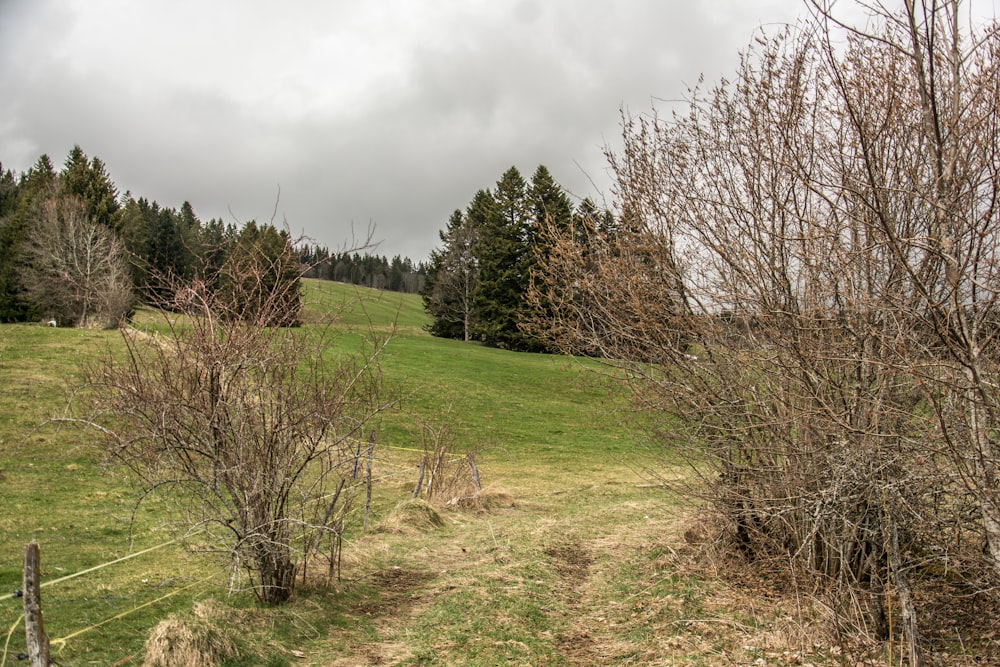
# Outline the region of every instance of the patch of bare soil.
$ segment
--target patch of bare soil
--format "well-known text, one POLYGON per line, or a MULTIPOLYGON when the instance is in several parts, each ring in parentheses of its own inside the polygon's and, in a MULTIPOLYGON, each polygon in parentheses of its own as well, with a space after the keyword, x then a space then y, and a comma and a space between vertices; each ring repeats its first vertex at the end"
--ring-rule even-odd
POLYGON ((549 557, 556 572, 564 579, 578 583, 586 577, 593 560, 592 556, 578 544, 565 544, 547 547, 545 554, 549 557))
POLYGON ((394 567, 372 573, 368 578, 375 590, 373 594, 351 606, 351 611, 359 616, 376 617, 398 615, 410 604, 419 599, 419 589, 434 576, 430 573, 404 569, 399 567, 394 567))
POLYGON ((599 645, 594 636, 593 622, 587 609, 587 598, 590 589, 589 580, 591 566, 594 562, 593 556, 577 542, 552 545, 547 547, 544 552, 561 581, 562 594, 566 602, 566 609, 565 613, 568 629, 554 638, 555 646, 569 665, 588 665, 601 664, 599 645))
MULTIPOLYGON (((370 574, 367 579, 373 589, 369 595, 353 604, 349 609, 352 615, 370 618, 379 629, 379 636, 391 637, 391 626, 413 613, 413 609, 421 604, 425 584, 436 577, 433 573, 396 567, 390 567, 370 574)), ((347 662, 339 661, 332 665, 395 665, 410 655, 408 647, 389 641, 379 642, 355 646, 347 662)))

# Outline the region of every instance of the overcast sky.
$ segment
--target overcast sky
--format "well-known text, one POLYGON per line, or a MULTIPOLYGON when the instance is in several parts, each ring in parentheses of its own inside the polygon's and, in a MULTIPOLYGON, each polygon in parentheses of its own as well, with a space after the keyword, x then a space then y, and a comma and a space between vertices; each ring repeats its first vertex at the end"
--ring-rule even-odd
POLYGON ((350 241, 352 224, 362 232, 374 222, 381 254, 425 260, 454 208, 464 208, 478 188, 492 187, 507 167, 515 164, 527 179, 540 163, 576 198, 603 196, 609 184, 601 148, 618 144, 620 108, 636 113, 648 111, 656 99, 679 99, 703 72, 710 82, 735 69, 739 52, 762 24, 771 31, 805 13, 801 0, 376 0, 258 1, 236 0, 0 0, 0 161, 5 169, 26 170, 44 152, 60 167, 74 144, 105 162, 118 188, 174 208, 189 200, 202 220, 220 216, 229 222, 269 221, 280 186, 277 220, 335 250, 350 241))

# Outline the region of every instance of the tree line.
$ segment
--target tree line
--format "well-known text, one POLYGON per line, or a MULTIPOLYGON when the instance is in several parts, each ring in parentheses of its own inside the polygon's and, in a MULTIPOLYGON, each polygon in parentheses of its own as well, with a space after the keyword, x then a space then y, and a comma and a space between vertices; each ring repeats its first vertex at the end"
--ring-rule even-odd
POLYGON ((304 244, 299 248, 298 255, 305 272, 305 277, 335 281, 377 289, 405 293, 417 293, 423 288, 427 267, 424 262, 414 264, 411 259, 396 254, 391 260, 384 256, 355 252, 332 252, 325 246, 304 244))
POLYGON ((539 165, 528 183, 514 165, 505 171, 493 189, 479 189, 464 210, 456 209, 439 235, 442 244, 432 252, 421 295, 432 320, 429 330, 434 336, 480 341, 488 345, 519 351, 543 351, 549 349, 543 339, 526 328, 535 314, 527 297, 536 269, 549 253, 548 238, 540 232, 547 227, 569 231, 592 225, 609 230, 615 225, 614 217, 607 211, 601 211, 588 197, 574 208, 568 195, 558 184, 544 165, 539 165))
POLYGON ((327 248, 297 243, 286 230, 252 221, 240 226, 218 219, 200 220, 188 201, 177 210, 128 192, 120 195, 101 158, 89 158, 80 147, 75 145, 58 171, 48 156, 43 154, 27 172, 17 174, 0 166, 0 322, 49 321, 68 326, 114 326, 127 319, 139 302, 174 309, 177 289, 202 281, 214 294, 247 300, 241 304, 229 303, 231 313, 259 306, 268 290, 288 294, 287 314, 279 318, 281 324, 297 323, 301 306, 299 279, 304 276, 352 283, 380 289, 415 292, 422 286, 424 268, 398 256, 391 259, 355 253, 330 253, 327 248), (252 289, 235 284, 242 279, 233 271, 250 259, 266 267, 265 280, 252 289), (287 281, 296 289, 276 289, 287 281))

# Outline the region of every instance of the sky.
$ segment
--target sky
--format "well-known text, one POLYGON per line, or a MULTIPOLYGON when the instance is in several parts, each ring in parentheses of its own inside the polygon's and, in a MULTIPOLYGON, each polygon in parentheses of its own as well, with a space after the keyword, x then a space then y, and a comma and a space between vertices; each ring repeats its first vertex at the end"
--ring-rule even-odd
POLYGON ((806 13, 802 0, 291 0, 0 0, 0 162, 5 170, 26 171, 44 152, 60 167, 74 144, 103 161, 119 190, 176 208, 188 200, 201 220, 276 222, 335 251, 353 246, 374 225, 375 254, 426 260, 453 210, 466 207, 478 189, 493 187, 507 167, 516 166, 527 180, 541 163, 576 201, 586 196, 611 205, 610 180, 603 151, 619 146, 621 112, 640 114, 681 99, 702 74, 711 83, 736 69, 739 53, 760 29, 775 31, 806 13))

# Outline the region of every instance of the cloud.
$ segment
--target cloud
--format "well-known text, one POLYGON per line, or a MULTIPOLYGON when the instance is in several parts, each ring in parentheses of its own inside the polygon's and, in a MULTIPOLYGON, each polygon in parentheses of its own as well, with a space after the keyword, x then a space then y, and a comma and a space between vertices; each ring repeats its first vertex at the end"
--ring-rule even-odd
POLYGON ((374 220, 384 253, 426 259, 451 211, 465 206, 477 189, 490 186, 513 163, 527 176, 543 163, 568 190, 582 197, 608 185, 601 147, 617 142, 619 109, 646 112, 655 99, 678 99, 703 71, 711 81, 735 67, 738 53, 760 21, 791 21, 801 6, 794 0, 758 2, 636 0, 624 3, 571 0, 492 2, 229 2, 89 0, 8 1, 0 14, 0 154, 6 168, 25 169, 44 151, 58 164, 75 143, 104 160, 119 187, 173 207, 189 199, 201 218, 269 219, 280 187, 279 219, 334 248, 349 238, 351 222, 362 228, 374 220))

